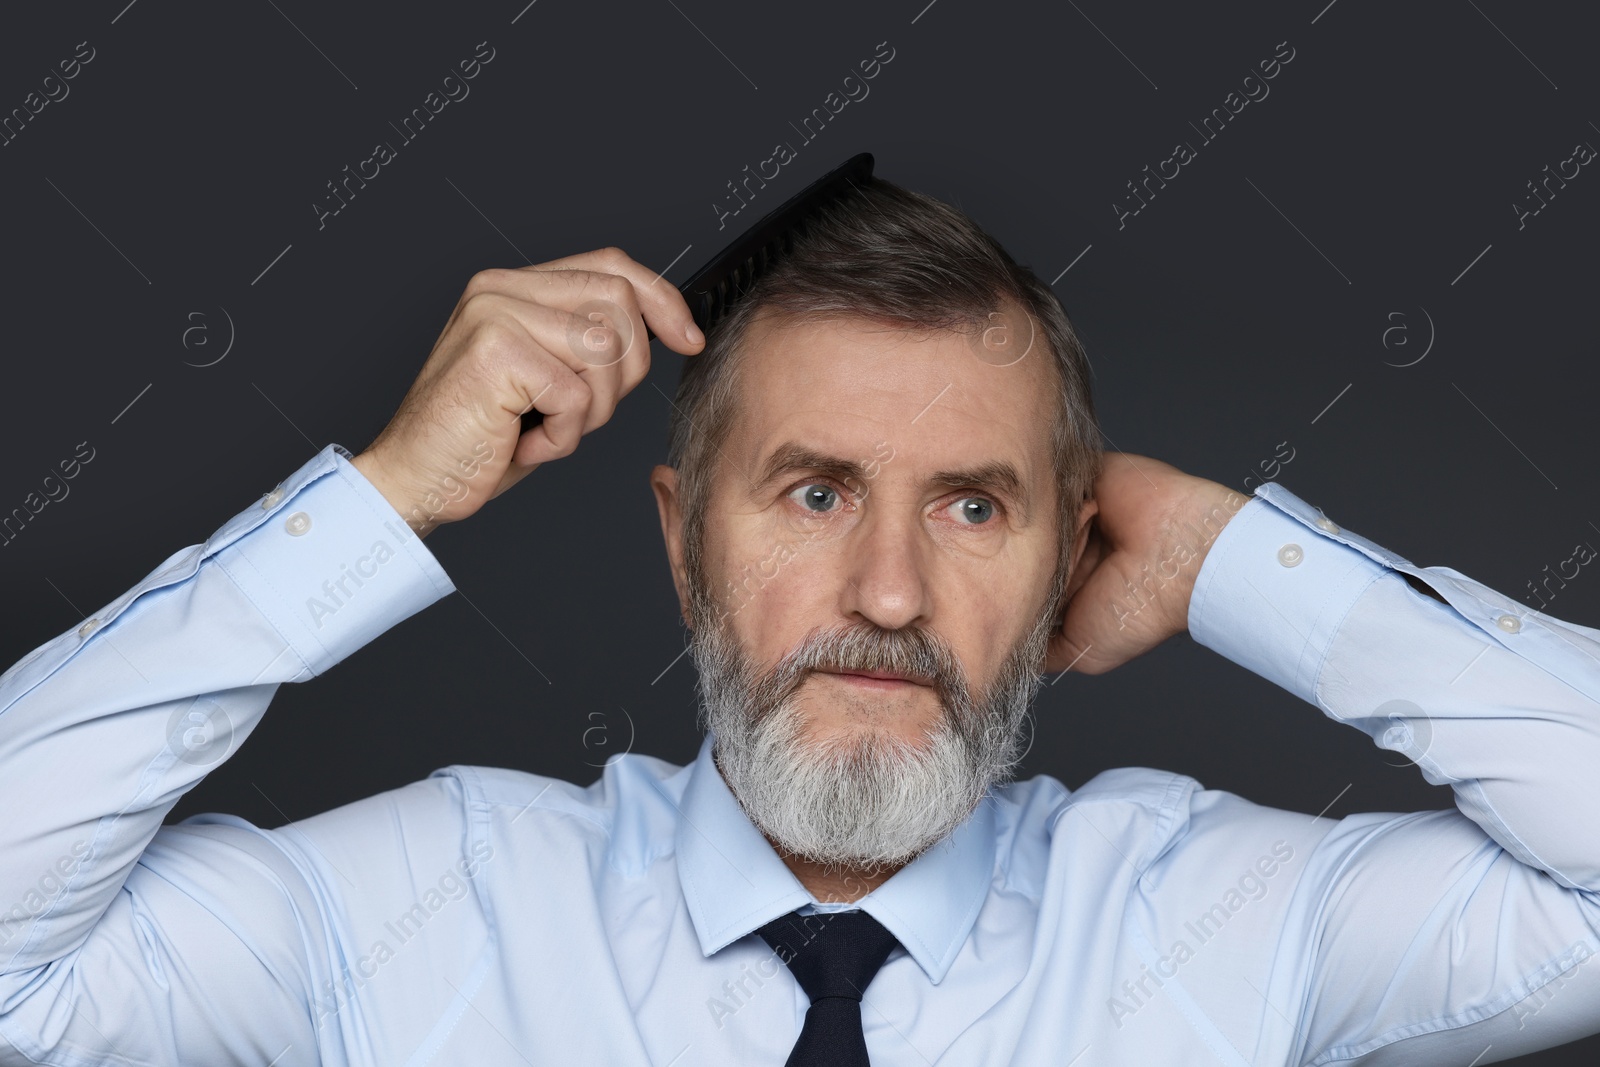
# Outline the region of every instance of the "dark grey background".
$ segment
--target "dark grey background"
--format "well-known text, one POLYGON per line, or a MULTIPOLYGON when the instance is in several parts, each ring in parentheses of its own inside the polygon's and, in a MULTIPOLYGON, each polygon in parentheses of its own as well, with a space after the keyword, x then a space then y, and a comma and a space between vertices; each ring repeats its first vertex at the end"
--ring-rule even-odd
MULTIPOLYGON (((1519 230, 1514 204, 1581 141, 1598 144, 1593 8, 1483 0, 1419 3, 974 3, 752 5, 719 0, 316 5, 296 0, 231 5, 114 0, 6 13, 0 36, 0 115, 10 111, 85 40, 96 56, 0 155, 6 289, 0 512, 9 512, 84 440, 96 450, 70 489, 0 550, 5 664, 93 614, 182 546, 197 543, 331 441, 359 452, 388 420, 471 274, 615 245, 679 283, 744 226, 851 152, 872 150, 881 175, 962 206, 1057 291, 1086 339, 1108 446, 1152 455, 1237 488, 1286 441, 1294 454, 1277 479, 1340 523, 1424 565, 1448 565, 1513 596, 1600 533, 1591 455, 1593 247, 1600 192, 1587 168, 1519 230), (484 40, 496 57, 348 206, 319 230, 313 204, 412 108, 484 40), (792 128, 885 40, 896 52, 869 88, 807 145, 792 128), (1296 55, 1210 144, 1192 129, 1285 41, 1296 55), (781 140, 799 157, 724 231, 712 206, 781 140), (1199 155, 1120 230, 1113 204, 1181 139, 1199 155)), ((587 783, 610 753, 630 749, 683 763, 697 748, 691 666, 679 625, 646 473, 664 457, 667 408, 681 358, 657 344, 651 376, 572 457, 546 466, 477 516, 426 540, 460 590, 310 684, 284 686, 250 741, 181 802, 172 818, 220 809, 272 826, 411 781, 448 762, 513 766, 587 783)), ((1111 765, 1166 767, 1274 806, 1330 815, 1449 807, 1452 796, 1355 731, 1183 637, 1104 677, 1065 676, 1044 691, 1026 769, 1076 785, 1111 765)), ((1584 569, 1549 606, 1559 619, 1600 621, 1600 579, 1584 569)), ((1525 1062, 1592 1062, 1597 1038, 1525 1062)))

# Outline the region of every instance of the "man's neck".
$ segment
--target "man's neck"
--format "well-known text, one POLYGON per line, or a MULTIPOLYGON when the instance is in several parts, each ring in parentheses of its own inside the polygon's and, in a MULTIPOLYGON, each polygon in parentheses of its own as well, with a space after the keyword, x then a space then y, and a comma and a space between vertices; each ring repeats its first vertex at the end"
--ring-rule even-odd
POLYGON ((774 844, 775 851, 815 900, 821 903, 850 903, 858 900, 874 890, 905 865, 867 869, 826 866, 788 853, 774 844))

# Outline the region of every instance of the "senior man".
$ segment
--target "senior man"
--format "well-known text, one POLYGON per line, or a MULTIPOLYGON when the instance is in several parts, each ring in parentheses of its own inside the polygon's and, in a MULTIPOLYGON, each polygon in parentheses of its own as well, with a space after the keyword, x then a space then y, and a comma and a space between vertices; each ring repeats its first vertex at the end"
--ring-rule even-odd
MULTIPOLYGON (((953 207, 874 177, 820 213, 805 237, 702 339, 680 294, 616 248, 474 277, 392 421, 360 456, 331 444, 201 544, 179 551, 128 592, 0 676, 0 1061, 22 1064, 1051 1064, 1483 1064, 1600 1030, 1593 952, 1599 887, 1600 632, 1546 617, 1446 567, 1421 568, 1338 525, 1275 482, 1246 497, 1145 456, 1101 453, 1083 351, 1052 292, 953 207), (688 767, 629 754, 587 787, 511 770, 466 766, 273 830, 220 814, 160 825, 176 800, 248 737, 280 683, 308 681, 455 587, 420 538, 465 517, 603 424, 649 367, 645 328, 692 361, 675 401, 668 464, 650 477, 700 683, 706 741, 688 767), (1182 631, 1452 785, 1459 810, 1326 818, 1264 807, 1173 772, 1110 768, 1074 791, 1047 776, 1011 781, 1041 670, 1109 671, 1182 631)), ((1081 708, 1081 728, 1117 709, 1081 708)))

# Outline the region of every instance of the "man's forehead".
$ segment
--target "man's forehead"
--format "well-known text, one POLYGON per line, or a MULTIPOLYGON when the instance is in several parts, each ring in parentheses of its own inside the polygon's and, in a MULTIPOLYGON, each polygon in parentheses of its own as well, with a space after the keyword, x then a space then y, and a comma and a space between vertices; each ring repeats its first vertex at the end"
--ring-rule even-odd
POLYGON ((929 472, 991 462, 1011 465, 1025 481, 1048 476, 1055 383, 1043 344, 1009 366, 987 361, 974 354, 971 332, 919 330, 843 316, 832 318, 757 317, 750 330, 739 370, 729 444, 747 475, 753 477, 781 451, 795 446, 862 462, 891 450, 929 472))
MULTIPOLYGON (((855 412, 894 418, 902 407, 908 424, 937 399, 963 400, 969 407, 990 404, 1009 405, 1018 417, 1028 415, 1025 400, 1037 400, 1040 387, 1053 394, 1055 377, 1044 339, 1032 340, 1034 320, 1015 306, 1005 306, 990 319, 1017 327, 1010 332, 985 323, 962 330, 914 328, 845 314, 801 316, 761 312, 747 328, 738 377, 742 379, 738 405, 753 411, 765 406, 780 410, 798 403, 826 401, 838 407, 857 397, 863 402, 850 405, 855 412), (1027 354, 1002 356, 982 346, 993 337, 1025 330, 1030 335, 1027 354)), ((1049 395, 1037 408, 1052 412, 1049 395)))

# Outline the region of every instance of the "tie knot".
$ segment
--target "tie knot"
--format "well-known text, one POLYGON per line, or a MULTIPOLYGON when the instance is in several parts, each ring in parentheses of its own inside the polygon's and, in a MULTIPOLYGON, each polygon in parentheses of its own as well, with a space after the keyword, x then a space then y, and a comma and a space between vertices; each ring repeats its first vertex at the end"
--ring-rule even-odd
POLYGON ((758 932, 782 959, 812 1002, 834 996, 860 1002, 864 991, 899 940, 868 913, 858 910, 801 916, 794 911, 759 928, 758 932))

